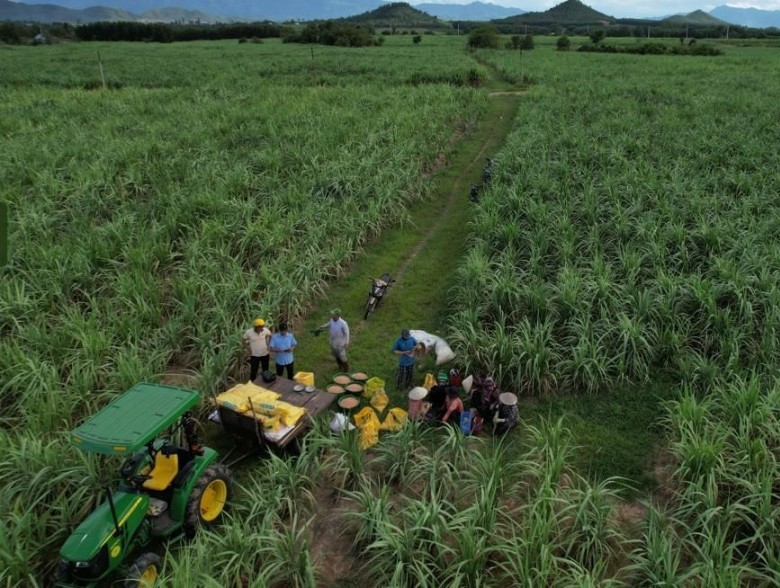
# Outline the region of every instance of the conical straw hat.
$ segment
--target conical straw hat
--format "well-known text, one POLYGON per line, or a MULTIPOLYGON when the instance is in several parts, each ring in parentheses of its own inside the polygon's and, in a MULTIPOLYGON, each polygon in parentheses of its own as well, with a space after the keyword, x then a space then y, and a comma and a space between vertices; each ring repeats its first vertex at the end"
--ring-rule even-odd
POLYGON ((408 398, 412 400, 420 400, 424 398, 428 394, 428 390, 426 388, 417 386, 419 387, 412 388, 408 394, 408 398))
POLYGON ((499 402, 505 405, 516 405, 518 400, 516 395, 512 393, 506 392, 499 395, 499 402))

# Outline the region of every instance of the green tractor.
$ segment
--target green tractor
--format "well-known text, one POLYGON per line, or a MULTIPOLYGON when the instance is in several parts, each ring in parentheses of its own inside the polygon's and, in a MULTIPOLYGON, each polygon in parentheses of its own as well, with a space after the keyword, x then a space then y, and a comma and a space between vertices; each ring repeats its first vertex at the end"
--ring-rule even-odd
POLYGON ((197 391, 140 382, 72 432, 72 441, 79 450, 126 457, 121 466, 119 488, 113 492, 106 488, 106 499, 74 531, 61 548, 57 586, 94 585, 116 572, 123 571, 127 586, 151 586, 157 577, 161 564, 160 556, 144 549, 156 538, 168 538, 181 533, 191 537, 200 527, 211 525, 218 521, 231 494, 231 481, 228 469, 217 462, 218 452, 199 444, 190 410, 200 401, 197 391))

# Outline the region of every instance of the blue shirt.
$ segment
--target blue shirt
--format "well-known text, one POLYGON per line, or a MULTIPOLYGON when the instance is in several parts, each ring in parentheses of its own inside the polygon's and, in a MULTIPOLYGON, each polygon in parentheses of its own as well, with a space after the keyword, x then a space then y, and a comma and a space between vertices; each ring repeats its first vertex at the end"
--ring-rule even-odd
POLYGON ((278 333, 274 333, 271 338, 269 347, 276 352, 275 359, 275 363, 278 365, 287 365, 292 364, 294 360, 292 351, 292 348, 298 344, 293 334, 288 331, 286 334, 278 333))
MULTIPOLYGON (((411 351, 417 346, 417 341, 411 335, 409 338, 399 337, 394 344, 391 351, 411 351)), ((399 366, 409 366, 414 364, 414 356, 406 355, 401 355, 399 359, 399 366)))

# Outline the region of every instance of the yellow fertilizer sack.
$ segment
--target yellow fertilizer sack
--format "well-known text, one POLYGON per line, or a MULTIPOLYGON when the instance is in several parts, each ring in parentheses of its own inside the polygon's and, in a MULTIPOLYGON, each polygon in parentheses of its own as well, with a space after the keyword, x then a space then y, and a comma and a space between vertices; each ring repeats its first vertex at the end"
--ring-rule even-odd
MULTIPOLYGON (((217 396, 217 403, 221 406, 240 413, 246 412, 250 408, 248 400, 250 397, 254 403, 255 397, 264 393, 269 394, 276 394, 251 383, 247 383, 235 386, 227 391, 217 396)), ((275 395, 277 399, 280 396, 275 395)))
POLYGON ((262 424, 264 429, 270 431, 277 431, 280 427, 281 418, 278 415, 274 416, 258 415, 257 420, 262 424))
POLYGON ((279 402, 277 405, 277 413, 282 423, 286 426, 291 426, 298 422, 303 417, 306 412, 304 408, 295 406, 285 402, 279 402))

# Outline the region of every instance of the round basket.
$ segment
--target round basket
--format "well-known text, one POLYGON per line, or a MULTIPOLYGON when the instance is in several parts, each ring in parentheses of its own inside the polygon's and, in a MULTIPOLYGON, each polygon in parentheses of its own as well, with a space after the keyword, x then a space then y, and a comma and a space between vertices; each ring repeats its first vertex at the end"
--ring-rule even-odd
POLYGON ((338 398, 338 405, 343 409, 348 410, 352 410, 360 405, 360 399, 354 396, 350 395, 346 395, 338 398))
POLYGON ((345 388, 346 391, 352 394, 360 394, 363 392, 364 388, 363 384, 353 382, 353 383, 346 385, 345 388))
POLYGON ((351 383, 352 379, 350 375, 345 373, 338 373, 333 378, 333 382, 339 385, 344 386, 351 383))
POLYGON ((341 394, 345 392, 345 390, 343 386, 336 384, 331 384, 326 387, 326 391, 333 394, 341 394))
POLYGON ((358 372, 351 374, 351 379, 356 382, 364 383, 369 379, 369 375, 363 372, 358 372))

